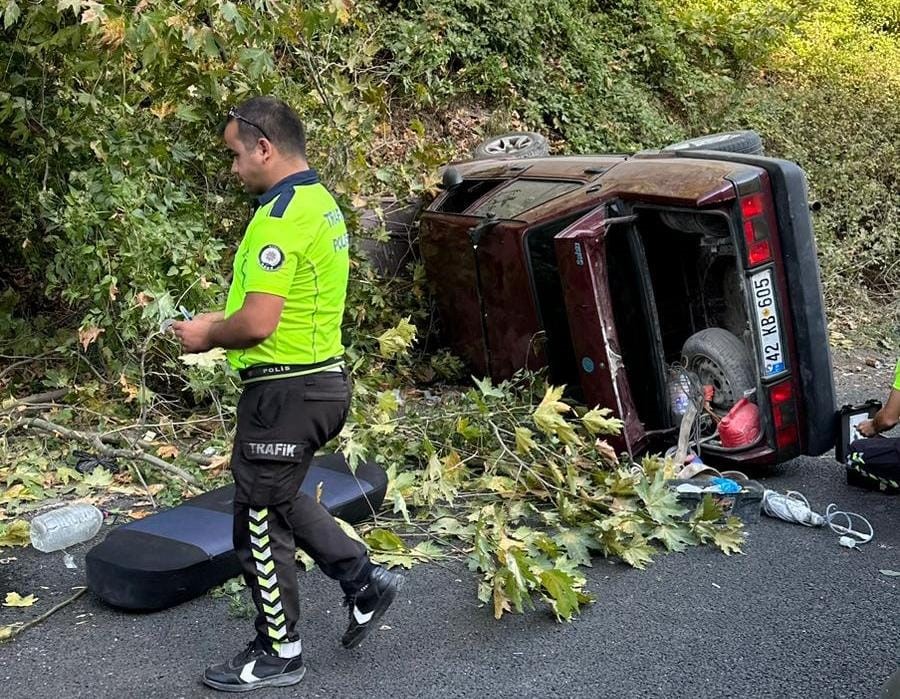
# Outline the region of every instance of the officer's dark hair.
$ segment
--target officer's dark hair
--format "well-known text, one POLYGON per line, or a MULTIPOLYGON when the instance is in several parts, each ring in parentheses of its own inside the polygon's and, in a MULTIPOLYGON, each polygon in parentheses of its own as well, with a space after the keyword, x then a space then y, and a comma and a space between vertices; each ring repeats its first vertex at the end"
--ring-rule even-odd
POLYGON ((266 96, 259 96, 251 99, 229 111, 228 122, 237 121, 238 137, 247 148, 252 148, 261 136, 266 138, 282 153, 306 157, 306 142, 304 125, 292 108, 282 100, 266 96))

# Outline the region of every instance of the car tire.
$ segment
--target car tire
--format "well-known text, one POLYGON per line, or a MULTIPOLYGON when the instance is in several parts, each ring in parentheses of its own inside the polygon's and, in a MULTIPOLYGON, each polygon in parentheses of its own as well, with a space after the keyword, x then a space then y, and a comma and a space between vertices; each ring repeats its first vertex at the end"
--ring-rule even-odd
POLYGON ((726 412, 748 391, 756 388, 756 379, 753 363, 743 342, 733 334, 721 328, 707 328, 689 337, 682 347, 682 361, 685 367, 699 376, 701 384, 715 386, 715 392, 710 406, 717 412, 726 412))
POLYGON ((526 158, 545 157, 549 155, 549 144, 546 138, 540 134, 533 132, 511 132, 492 137, 484 141, 475 148, 472 155, 474 159, 504 158, 526 158))
POLYGON ((663 152, 669 152, 683 150, 709 150, 758 155, 762 155, 764 151, 760 135, 751 129, 742 131, 724 132, 702 136, 673 144, 663 148, 663 152))

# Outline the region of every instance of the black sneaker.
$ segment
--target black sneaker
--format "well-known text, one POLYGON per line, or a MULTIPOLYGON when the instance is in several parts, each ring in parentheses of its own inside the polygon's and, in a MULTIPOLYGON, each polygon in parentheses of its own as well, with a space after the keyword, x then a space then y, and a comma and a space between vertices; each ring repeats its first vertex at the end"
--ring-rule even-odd
POLYGON ((228 662, 208 667, 205 671, 202 679, 205 684, 215 689, 230 692, 246 692, 265 687, 282 687, 297 684, 303 679, 306 670, 300 654, 287 658, 282 658, 272 652, 271 648, 258 638, 248 644, 247 648, 228 662))
POLYGON ((348 649, 357 647, 366 637, 393 601, 405 581, 404 577, 379 566, 374 566, 367 581, 355 594, 345 596, 344 605, 349 607, 349 625, 341 640, 343 646, 348 649))

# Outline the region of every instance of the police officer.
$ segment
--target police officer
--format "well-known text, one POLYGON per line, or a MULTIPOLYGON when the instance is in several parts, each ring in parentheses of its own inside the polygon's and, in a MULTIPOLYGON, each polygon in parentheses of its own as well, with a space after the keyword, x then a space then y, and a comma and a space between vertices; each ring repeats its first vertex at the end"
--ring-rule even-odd
POLYGON ((885 438, 878 435, 894 428, 900 421, 900 359, 895 365, 893 382, 886 402, 873 418, 858 425, 857 430, 864 438, 856 440, 849 445, 847 464, 846 462, 848 483, 893 494, 900 494, 900 437, 885 438))
POLYGON ((229 111, 223 139, 233 155, 232 170, 259 202, 234 258, 233 277, 224 312, 202 314, 172 327, 186 352, 201 352, 216 346, 226 348, 229 362, 239 372, 244 388, 237 409, 237 429, 230 463, 235 486, 233 543, 256 607, 256 638, 232 660, 205 669, 203 682, 223 691, 246 691, 260 687, 296 685, 305 674, 297 625, 299 614, 295 546, 302 548, 328 576, 341 582, 351 621, 341 643, 350 649, 361 642, 394 599, 404 578, 370 562, 364 545, 346 535, 333 518, 316 500, 298 491, 316 450, 340 432, 349 411, 350 385, 342 359, 341 329, 349 270, 348 235, 341 210, 306 161, 304 126, 289 105, 270 97, 256 97, 229 111))

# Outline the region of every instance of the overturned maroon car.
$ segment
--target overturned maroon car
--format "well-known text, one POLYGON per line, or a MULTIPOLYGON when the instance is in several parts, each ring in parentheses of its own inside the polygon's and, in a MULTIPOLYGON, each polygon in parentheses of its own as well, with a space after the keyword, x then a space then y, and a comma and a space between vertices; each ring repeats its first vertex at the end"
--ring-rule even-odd
POLYGON ((516 134, 488 141, 472 160, 445 167, 443 192, 420 214, 419 246, 450 343, 476 373, 502 381, 522 368, 546 368, 554 384, 566 383, 575 401, 611 408, 625 425, 618 447, 635 454, 675 442, 683 413, 672 406, 682 377, 672 366, 682 367, 706 389, 704 435, 697 441, 704 460, 723 465, 763 465, 783 462, 801 454, 818 455, 834 447, 835 398, 818 266, 804 172, 794 163, 763 156, 758 136, 751 131, 713 136, 631 156, 546 156, 534 134, 516 134), (723 441, 716 424, 740 401, 753 403, 758 429, 746 444, 723 441))

